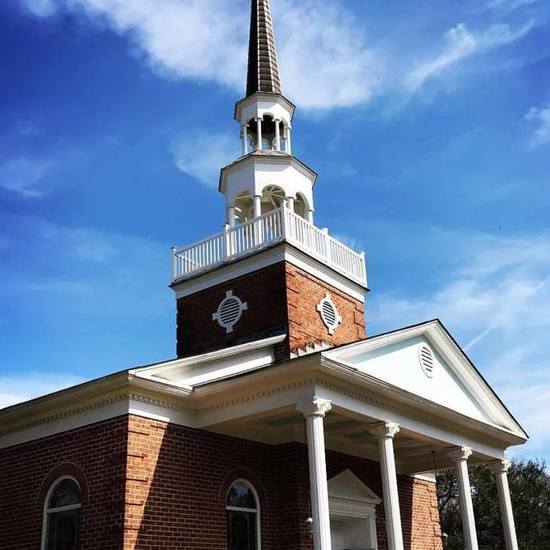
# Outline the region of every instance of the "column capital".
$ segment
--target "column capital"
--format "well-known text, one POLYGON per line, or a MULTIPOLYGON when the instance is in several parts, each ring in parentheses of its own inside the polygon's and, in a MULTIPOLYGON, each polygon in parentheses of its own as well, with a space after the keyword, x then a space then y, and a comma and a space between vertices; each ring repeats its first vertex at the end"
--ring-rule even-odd
POLYGON ((374 436, 378 439, 385 438, 391 438, 393 439, 396 434, 399 433, 400 429, 399 425, 397 423, 386 421, 381 422, 370 425, 369 429, 369 433, 374 436))
POLYGON ((503 458, 498 460, 493 461, 487 464, 492 472, 497 473, 507 473, 511 465, 511 461, 507 459, 503 458))
POLYGON ((451 458, 456 462, 463 461, 467 461, 470 456, 471 456, 473 451, 470 447, 464 446, 460 446, 462 447, 457 447, 450 450, 447 454, 451 458))
POLYGON ((317 397, 314 397, 311 401, 307 401, 301 402, 296 405, 297 410, 305 416, 303 417, 309 417, 314 416, 323 417, 331 410, 332 406, 331 401, 317 397))

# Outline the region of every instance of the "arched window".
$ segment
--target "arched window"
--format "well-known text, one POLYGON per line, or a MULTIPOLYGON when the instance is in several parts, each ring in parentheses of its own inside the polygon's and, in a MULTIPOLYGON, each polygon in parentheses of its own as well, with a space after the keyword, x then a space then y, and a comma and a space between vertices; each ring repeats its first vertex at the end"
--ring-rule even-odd
POLYGON ((285 199, 285 192, 282 188, 275 185, 269 185, 264 188, 262 192, 261 203, 261 210, 262 214, 264 214, 281 207, 285 199))
POLYGON ((306 198, 300 193, 298 193, 294 202, 294 209, 295 213, 302 217, 302 218, 307 219, 307 213, 309 209, 309 205, 306 198))
POLYGON ((259 507, 257 494, 253 487, 245 480, 237 480, 231 486, 227 495, 226 511, 227 509, 228 550, 260 550, 260 526, 259 507))
POLYGON ((77 550, 79 546, 79 531, 81 502, 80 495, 80 488, 77 482, 71 477, 64 477, 57 480, 52 486, 48 492, 45 503, 44 512, 43 541, 42 550, 77 550))

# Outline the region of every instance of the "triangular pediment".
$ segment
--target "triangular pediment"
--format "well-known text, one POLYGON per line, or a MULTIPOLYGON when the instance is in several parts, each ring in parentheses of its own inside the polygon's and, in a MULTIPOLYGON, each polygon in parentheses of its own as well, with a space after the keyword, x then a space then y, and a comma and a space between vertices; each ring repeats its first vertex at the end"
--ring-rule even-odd
POLYGON ((351 367, 361 373, 378 379, 406 392, 472 419, 503 428, 525 436, 524 432, 492 389, 438 320, 371 338, 333 350, 323 352, 326 357, 351 367))
POLYGON ((348 469, 343 471, 328 481, 328 491, 330 500, 344 500, 357 503, 362 503, 366 505, 375 505, 380 503, 381 499, 351 471, 348 469))

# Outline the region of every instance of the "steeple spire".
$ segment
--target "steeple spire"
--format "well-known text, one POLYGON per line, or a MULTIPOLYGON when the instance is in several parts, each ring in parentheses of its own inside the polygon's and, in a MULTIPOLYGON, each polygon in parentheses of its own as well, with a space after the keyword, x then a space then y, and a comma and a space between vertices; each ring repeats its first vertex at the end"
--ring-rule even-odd
POLYGON ((281 94, 277 56, 270 5, 270 0, 252 0, 248 65, 247 85, 246 98, 258 92, 281 94))

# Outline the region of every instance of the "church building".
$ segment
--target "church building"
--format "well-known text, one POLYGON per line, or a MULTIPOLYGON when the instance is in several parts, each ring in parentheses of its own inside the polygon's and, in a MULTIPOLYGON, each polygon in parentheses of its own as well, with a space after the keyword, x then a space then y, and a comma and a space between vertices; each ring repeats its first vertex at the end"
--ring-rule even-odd
POLYGON ((219 190, 225 199, 224 230, 196 243, 172 250, 172 288, 177 306, 176 359, 123 371, 0 410, 0 549, 7 550, 441 550, 443 546, 433 469, 456 469, 460 492, 460 510, 467 550, 479 549, 467 467, 474 464, 490 464, 496 477, 502 516, 503 549, 518 550, 507 478, 506 449, 526 442, 526 433, 438 319, 368 337, 365 319, 367 280, 365 257, 315 225, 315 171, 294 156, 292 142, 294 106, 282 93, 269 0, 252 0, 246 96, 235 105, 235 119, 240 126, 241 156, 220 171, 219 190))

